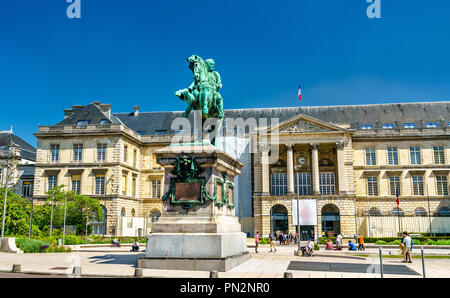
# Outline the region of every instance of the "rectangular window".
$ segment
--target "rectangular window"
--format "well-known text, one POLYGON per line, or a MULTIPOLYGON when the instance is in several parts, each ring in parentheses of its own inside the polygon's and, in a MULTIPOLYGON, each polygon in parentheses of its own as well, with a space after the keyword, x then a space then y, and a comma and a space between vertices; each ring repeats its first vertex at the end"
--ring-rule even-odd
POLYGON ((361 127, 363 130, 370 130, 374 128, 373 124, 362 124, 361 127))
POLYGON ((438 128, 438 123, 436 122, 427 122, 425 125, 426 128, 438 128))
POLYGON ((323 173, 319 173, 319 186, 320 194, 323 195, 330 195, 335 194, 335 176, 334 172, 325 172, 323 173))
POLYGON ((403 127, 407 129, 416 128, 416 124, 414 123, 405 123, 404 122, 403 127))
POLYGON ((156 135, 165 135, 166 134, 166 130, 156 130, 156 135))
POLYGON ((134 176, 132 179, 132 196, 135 197, 136 195, 136 186, 137 180, 134 176))
POLYGON ((77 125, 87 125, 91 122, 88 120, 79 120, 77 123, 77 125))
POLYGON ((424 195, 423 180, 423 176, 414 176, 412 177, 413 183, 413 194, 416 195, 424 195))
POLYGON ((104 162, 106 159, 106 144, 98 144, 97 147, 97 161, 100 162, 104 162))
POLYGON ((126 195, 127 193, 127 175, 123 175, 122 178, 122 194, 126 195))
POLYGON ((434 146, 433 148, 434 154, 434 158, 435 164, 445 164, 444 150, 443 146, 434 146))
POLYGON ((60 146, 58 145, 51 145, 50 148, 51 158, 51 162, 54 163, 59 161, 59 152, 60 146))
POLYGON ((80 162, 82 161, 83 145, 81 144, 75 144, 73 149, 74 155, 74 161, 76 162, 80 162))
POLYGON ((392 129, 394 128, 394 124, 388 123, 384 124, 382 124, 382 128, 385 129, 392 129))
POLYGON ((388 164, 391 165, 398 165, 398 152, 396 147, 391 147, 389 148, 388 149, 388 164))
POLYGON ((76 194, 80 194, 81 192, 81 175, 72 175, 72 192, 73 190, 76 194))
POLYGON ((421 164, 420 147, 410 147, 410 154, 411 164, 414 165, 419 165, 421 164))
POLYGON ((398 192, 398 195, 402 195, 401 194, 400 189, 400 177, 398 176, 391 176, 390 179, 390 194, 394 196, 396 196, 398 192))
POLYGON ((124 148, 124 160, 122 160, 126 163, 128 159, 127 160, 128 156, 127 157, 128 153, 128 146, 125 145, 124 148))
POLYGON ((95 179, 95 194, 98 195, 104 195, 105 193, 105 176, 96 176, 95 179))
POLYGON ((137 165, 137 151, 136 148, 133 152, 133 167, 135 167, 136 169, 137 165))
POLYGON ((376 161, 375 148, 367 148, 365 149, 366 159, 366 165, 376 165, 376 161))
POLYGON ((443 195, 447 196, 448 194, 448 188, 447 177, 445 176, 436 176, 437 187, 437 191, 438 195, 443 195))
POLYGON ((48 190, 50 190, 57 186, 57 176, 48 176, 48 190))
POLYGON ((159 180, 152 180, 152 198, 160 198, 161 196, 161 181, 159 180))
POLYGON ((109 120, 105 119, 102 119, 99 124, 102 125, 104 125, 109 124, 109 120))
POLYGON ((25 197, 31 197, 32 195, 32 183, 29 181, 24 181, 22 187, 22 196, 25 197))
POLYGON ((295 184, 295 193, 297 193, 301 195, 311 195, 311 177, 310 173, 296 173, 294 182, 295 184))
POLYGON ((373 176, 371 177, 367 177, 368 193, 369 196, 378 196, 378 188, 377 177, 373 176))
POLYGON ((285 195, 287 192, 287 175, 284 173, 273 173, 275 174, 271 174, 271 194, 280 196, 281 195, 285 195))

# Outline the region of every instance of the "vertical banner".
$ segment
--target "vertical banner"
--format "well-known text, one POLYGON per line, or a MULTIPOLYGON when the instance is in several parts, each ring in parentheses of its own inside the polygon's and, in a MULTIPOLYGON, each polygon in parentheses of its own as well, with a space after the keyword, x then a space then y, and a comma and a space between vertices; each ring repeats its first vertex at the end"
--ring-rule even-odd
MULTIPOLYGON (((317 204, 316 200, 310 199, 306 200, 302 199, 298 201, 300 202, 299 203, 300 225, 309 225, 313 226, 317 225, 317 204)), ((297 200, 293 198, 292 203, 292 217, 293 225, 296 226, 297 224, 297 200)))

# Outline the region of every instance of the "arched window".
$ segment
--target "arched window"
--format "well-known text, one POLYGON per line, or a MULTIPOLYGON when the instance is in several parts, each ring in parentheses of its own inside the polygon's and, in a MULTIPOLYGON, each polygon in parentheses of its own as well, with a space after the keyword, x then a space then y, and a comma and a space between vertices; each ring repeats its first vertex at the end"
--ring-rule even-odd
POLYGON ((135 217, 135 209, 133 208, 131 212, 132 217, 135 217))
POLYGON ((336 235, 340 233, 340 212, 339 208, 335 205, 331 204, 324 205, 321 211, 322 227, 322 231, 327 235, 336 235))
POLYGON ((449 217, 450 215, 450 209, 446 207, 444 207, 439 209, 438 209, 436 213, 437 216, 440 217, 449 217))
POLYGON ((369 214, 371 216, 382 216, 381 212, 378 208, 374 207, 372 207, 371 209, 370 207, 369 214))
POLYGON ((124 206, 121 210, 121 216, 123 216, 124 218, 125 214, 125 209, 124 206))
POLYGON ((422 217, 423 217, 427 216, 427 212, 424 208, 420 207, 418 208, 416 208, 414 212, 415 216, 422 217))
POLYGON ((400 208, 393 208, 391 211, 390 215, 393 216, 404 216, 404 211, 400 208))
POLYGON ((271 233, 287 233, 288 231, 288 212, 287 208, 283 205, 279 204, 275 205, 271 208, 271 233))

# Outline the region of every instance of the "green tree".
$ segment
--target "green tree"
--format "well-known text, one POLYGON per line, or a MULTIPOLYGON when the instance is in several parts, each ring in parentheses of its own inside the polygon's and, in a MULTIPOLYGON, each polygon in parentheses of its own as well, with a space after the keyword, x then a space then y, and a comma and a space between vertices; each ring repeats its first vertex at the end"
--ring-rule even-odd
MULTIPOLYGON (((28 235, 29 227, 30 205, 30 201, 16 194, 10 189, 8 189, 5 219, 5 235, 28 235)), ((5 190, 4 188, 0 188, 0 197, 2 198, 0 206, 0 216, 1 220, 3 220, 2 216, 3 212, 3 202, 5 190)))
POLYGON ((82 231, 86 235, 88 231, 87 228, 87 223, 93 220, 103 218, 103 209, 98 200, 89 197, 74 193, 72 190, 68 194, 67 212, 66 219, 66 224, 73 225, 77 225, 77 231, 82 231))
POLYGON ((66 225, 75 225, 79 234, 82 230, 85 235, 86 233, 86 227, 88 222, 98 218, 103 218, 103 209, 97 199, 92 198, 78 194, 73 191, 67 191, 63 190, 64 185, 59 185, 46 193, 47 198, 44 204, 36 208, 34 214, 34 219, 40 230, 44 231, 48 233, 50 224, 51 210, 51 205, 53 200, 53 229, 58 228, 62 228, 64 223, 64 203, 67 195, 66 225))

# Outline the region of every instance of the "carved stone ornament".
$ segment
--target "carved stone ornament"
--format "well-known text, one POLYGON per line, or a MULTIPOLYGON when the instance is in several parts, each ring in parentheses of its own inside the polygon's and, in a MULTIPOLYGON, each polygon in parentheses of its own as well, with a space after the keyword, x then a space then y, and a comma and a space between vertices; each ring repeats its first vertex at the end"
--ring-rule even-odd
POLYGON ((323 131, 324 129, 311 123, 301 119, 287 126, 279 131, 282 133, 298 133, 323 131))

